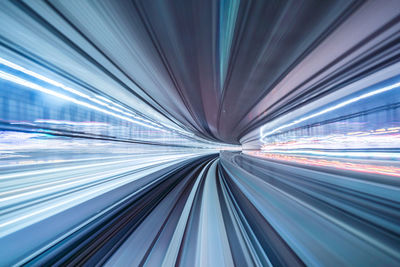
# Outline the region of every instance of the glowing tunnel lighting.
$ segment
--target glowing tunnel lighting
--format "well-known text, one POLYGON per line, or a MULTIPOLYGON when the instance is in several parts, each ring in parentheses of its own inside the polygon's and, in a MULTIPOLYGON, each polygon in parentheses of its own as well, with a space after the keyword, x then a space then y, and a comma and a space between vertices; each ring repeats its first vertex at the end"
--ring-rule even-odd
POLYGON ((109 100, 109 99, 99 95, 96 95, 96 97, 100 99, 109 103, 112 103, 113 105, 113 101, 109 100))
POLYGON ((152 128, 157 130, 161 130, 160 129, 147 124, 132 119, 115 113, 93 105, 91 104, 74 98, 49 89, 43 87, 39 85, 25 80, 21 78, 7 73, 0 70, 0 78, 22 85, 30 88, 56 97, 76 104, 98 111, 115 117, 133 123, 141 125, 145 127, 152 128))
POLYGON ((345 170, 359 172, 374 174, 385 175, 400 177, 400 168, 395 166, 390 166, 370 164, 358 163, 351 162, 340 160, 333 160, 313 158, 305 156, 296 156, 280 154, 275 153, 253 152, 246 152, 247 154, 262 158, 295 163, 303 165, 311 166, 315 166, 326 167, 345 170))
POLYGON ((267 143, 262 146, 261 150, 275 151, 277 150, 281 151, 285 150, 302 149, 342 149, 343 147, 355 149, 364 149, 366 144, 370 148, 396 148, 400 147, 400 137, 398 126, 386 129, 381 129, 364 131, 350 132, 346 134, 337 134, 322 136, 300 137, 293 137, 289 139, 267 143))
POLYGON ((263 133, 264 126, 260 128, 260 140, 264 143, 265 143, 263 139, 267 136, 271 135, 281 130, 298 124, 309 119, 319 116, 338 109, 366 98, 386 92, 400 87, 400 82, 399 82, 392 85, 384 87, 374 91, 369 92, 353 98, 345 101, 338 104, 315 113, 301 118, 290 123, 286 124, 285 124, 266 133, 263 133))
POLYGON ((34 72, 26 69, 18 65, 8 61, 0 57, 0 63, 4 65, 24 73, 36 78, 45 82, 61 88, 72 93, 88 99, 92 97, 72 88, 66 86, 58 82, 41 75, 34 72))
MULTIPOLYGON (((50 84, 63 89, 80 97, 85 98, 91 101, 123 114, 134 118, 138 119, 140 118, 131 113, 126 112, 114 106, 118 106, 124 109, 129 111, 129 110, 114 102, 102 96, 97 95, 95 96, 103 101, 97 99, 79 91, 69 87, 63 84, 24 68, 16 64, 6 60, 0 57, 0 63, 11 68, 19 71, 29 75, 50 84), (104 101, 109 103, 102 102, 104 101), (113 106, 109 104, 115 105, 113 106)), ((121 119, 130 121, 131 122, 139 124, 143 126, 153 128, 158 130, 162 130, 159 125, 142 118, 139 119, 145 122, 146 124, 141 123, 111 112, 101 109, 92 107, 96 107, 88 103, 82 105, 100 111, 109 115, 115 116, 121 119), (149 123, 154 125, 160 128, 153 127, 149 125, 149 123)), ((46 88, 46 92, 42 90, 39 90, 46 93, 51 94, 62 99, 73 102, 68 96, 64 95, 63 97, 59 96, 62 95, 46 88), (56 93, 56 94, 49 93, 50 91, 56 93)), ((2 77, 5 75, 9 75, 18 79, 21 81, 26 81, 21 85, 27 86, 26 84, 34 84, 25 80, 9 74, 5 72, 2 72, 4 75, 2 77)), ((38 90, 37 88, 29 86, 28 87, 38 90)), ((9 80, 15 82, 16 79, 9 80)), ((81 101, 75 100, 84 103, 86 103, 81 101)), ((42 87, 40 86, 35 84, 37 86, 42 87)), ((79 104, 75 102, 74 103, 79 104)))
POLYGON ((42 119, 41 119, 38 119, 33 122, 37 123, 41 123, 58 124, 63 124, 75 126, 110 126, 110 124, 101 122, 78 122, 63 120, 42 119))
POLYGON ((371 157, 376 158, 393 158, 400 159, 400 155, 398 153, 382 152, 363 152, 345 151, 341 152, 335 151, 328 151, 308 150, 263 150, 263 153, 268 153, 291 154, 301 154, 310 155, 323 156, 344 157, 348 157, 367 158, 371 157))

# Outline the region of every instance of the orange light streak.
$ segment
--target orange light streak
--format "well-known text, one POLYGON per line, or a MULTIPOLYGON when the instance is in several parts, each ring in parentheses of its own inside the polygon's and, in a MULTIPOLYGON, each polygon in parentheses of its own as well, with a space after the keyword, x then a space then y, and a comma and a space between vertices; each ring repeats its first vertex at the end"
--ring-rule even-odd
POLYGON ((353 171, 367 173, 400 177, 400 167, 366 164, 354 163, 334 160, 320 159, 309 158, 297 156, 277 154, 258 152, 247 152, 247 154, 261 158, 277 160, 281 161, 292 162, 306 165, 311 166, 320 166, 333 168, 353 171))

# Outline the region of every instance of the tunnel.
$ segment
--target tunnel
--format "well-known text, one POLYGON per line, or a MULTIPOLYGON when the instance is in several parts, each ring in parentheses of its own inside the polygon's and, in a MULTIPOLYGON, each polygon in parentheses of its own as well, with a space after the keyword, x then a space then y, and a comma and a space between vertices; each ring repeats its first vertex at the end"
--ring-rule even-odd
POLYGON ((184 267, 263 266, 400 266, 400 0, 1 0, 0 5, 0 266, 180 266, 184 267))

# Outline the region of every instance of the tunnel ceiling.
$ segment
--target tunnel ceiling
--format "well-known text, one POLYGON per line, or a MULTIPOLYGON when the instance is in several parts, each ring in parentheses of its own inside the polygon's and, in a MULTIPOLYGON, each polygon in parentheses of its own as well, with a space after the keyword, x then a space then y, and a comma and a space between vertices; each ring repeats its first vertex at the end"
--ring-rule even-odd
POLYGON ((57 33, 59 22, 68 25, 70 31, 84 40, 111 62, 112 67, 123 73, 138 87, 131 92, 138 95, 150 105, 168 117, 173 117, 187 129, 202 137, 229 143, 238 143, 241 137, 261 123, 273 117, 279 110, 301 104, 308 95, 298 96, 295 103, 288 103, 286 95, 274 100, 274 105, 281 104, 274 110, 267 110, 259 103, 265 103, 274 93, 274 88, 290 73, 331 33, 353 13, 361 7, 360 1, 188 1, 119 1, 109 0, 107 1, 48 1, 33 4, 13 3, 20 9, 34 17, 40 22, 49 24, 53 33, 57 33))

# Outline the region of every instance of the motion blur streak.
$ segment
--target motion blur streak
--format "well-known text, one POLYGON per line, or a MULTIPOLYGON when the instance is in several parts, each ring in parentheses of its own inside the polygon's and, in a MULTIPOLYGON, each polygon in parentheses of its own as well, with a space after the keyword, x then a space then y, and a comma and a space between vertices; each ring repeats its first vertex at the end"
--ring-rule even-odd
POLYGON ((333 266, 400 266, 400 0, 269 0, 76 0, 2 0, 0 4, 0 266, 333 266))
MULTIPOLYGON (((303 164, 307 165, 322 166, 349 170, 363 172, 395 176, 400 177, 400 168, 398 167, 381 165, 363 164, 348 162, 344 161, 321 159, 310 158, 295 156, 288 156, 280 154, 271 154, 263 152, 247 152, 247 154, 263 158, 270 159, 285 161, 303 164)), ((343 153, 328 152, 322 152, 316 153, 313 151, 296 151, 293 153, 301 153, 313 155, 318 155, 331 156, 331 153, 335 156, 339 155, 340 156, 347 155, 356 157, 360 154, 366 154, 364 153, 359 153, 355 152, 356 155, 343 153)), ((390 154, 383 153, 382 157, 390 157, 390 154)), ((374 153, 375 157, 379 156, 378 153, 374 153)), ((394 155, 397 157, 400 155, 394 155)))
POLYGON ((340 103, 328 108, 318 112, 296 120, 296 121, 290 123, 285 125, 283 125, 269 132, 265 133, 263 133, 263 128, 260 129, 260 134, 262 139, 270 135, 283 129, 291 127, 300 123, 316 117, 320 116, 324 114, 344 107, 348 105, 352 104, 361 100, 367 98, 395 89, 399 89, 400 85, 400 83, 398 83, 385 87, 379 89, 371 92, 366 93, 360 96, 355 97, 340 103))

